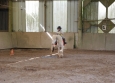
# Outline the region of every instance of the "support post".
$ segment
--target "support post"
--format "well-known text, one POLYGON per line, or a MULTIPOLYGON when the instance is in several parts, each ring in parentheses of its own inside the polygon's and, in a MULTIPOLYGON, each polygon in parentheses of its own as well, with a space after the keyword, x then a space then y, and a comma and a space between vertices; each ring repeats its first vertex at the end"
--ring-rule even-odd
POLYGON ((8 4, 9 2, 9 9, 8 7, 9 11, 9 16, 8 14, 9 18, 9 23, 8 26, 9 24, 8 28, 9 32, 12 32, 13 28, 12 23, 13 23, 12 19, 13 21, 12 16, 12 2, 13 1, 9 0, 8 4))
POLYGON ((82 0, 79 0, 79 2, 78 9, 79 7, 78 16, 78 48, 81 49, 82 47, 82 0))

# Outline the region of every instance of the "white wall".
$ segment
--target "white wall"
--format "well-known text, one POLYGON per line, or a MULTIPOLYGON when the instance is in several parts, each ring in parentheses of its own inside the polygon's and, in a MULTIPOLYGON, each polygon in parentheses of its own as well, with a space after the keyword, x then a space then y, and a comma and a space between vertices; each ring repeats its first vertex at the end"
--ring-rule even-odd
MULTIPOLYGON (((15 48, 50 48, 51 42, 51 40, 48 35, 44 32, 35 32, 37 33, 33 32, 35 33, 29 32, 11 32, 13 33, 5 32, 0 32, 0 49, 15 48)), ((76 43, 75 41, 77 48, 78 49, 93 50, 104 50, 115 51, 115 34, 100 34, 102 33, 98 34, 94 33, 95 34, 89 33, 85 33, 83 34, 82 43, 82 48, 79 48, 78 45, 78 33, 65 33, 64 36, 66 38, 67 44, 65 47, 65 49, 73 49, 74 47, 74 40, 76 40, 76 43)), ((50 33, 51 35, 54 33, 50 33)))
MULTIPOLYGON (((49 36, 44 32, 14 32, 10 33, 6 32, 7 33, 0 33, 0 41, 1 39, 0 44, 0 49, 13 48, 50 48, 51 44, 51 40, 49 36)), ((68 44, 65 46, 65 49, 73 49, 74 39, 74 33, 65 33, 64 36, 65 37, 68 44)), ((53 35, 53 33, 49 33, 52 35, 53 35)))
POLYGON ((93 33, 95 34, 89 33, 85 33, 83 34, 82 43, 82 49, 91 50, 109 50, 113 51, 114 50, 115 52, 115 42, 114 44, 115 40, 115 34, 109 34, 99 33, 101 34, 93 33))
POLYGON ((12 48, 12 40, 11 33, 5 32, 0 32, 0 49, 3 49, 12 48))

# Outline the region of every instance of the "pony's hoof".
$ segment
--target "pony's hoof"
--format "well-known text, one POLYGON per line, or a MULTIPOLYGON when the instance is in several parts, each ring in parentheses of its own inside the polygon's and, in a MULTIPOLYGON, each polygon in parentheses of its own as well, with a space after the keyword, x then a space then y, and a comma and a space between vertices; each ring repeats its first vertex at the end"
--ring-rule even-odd
POLYGON ((63 58, 63 55, 60 55, 59 58, 63 58))
POLYGON ((52 53, 49 54, 52 56, 52 53))

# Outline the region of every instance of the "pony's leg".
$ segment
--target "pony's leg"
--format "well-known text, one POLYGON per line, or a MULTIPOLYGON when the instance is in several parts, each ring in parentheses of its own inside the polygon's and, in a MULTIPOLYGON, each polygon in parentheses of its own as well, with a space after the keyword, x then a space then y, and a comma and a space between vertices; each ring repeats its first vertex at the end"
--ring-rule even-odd
POLYGON ((59 59, 61 57, 60 54, 60 46, 58 44, 58 53, 59 59))
POLYGON ((60 47, 59 45, 58 50, 58 54, 59 58, 62 58, 63 56, 63 47, 60 47))
POLYGON ((52 54, 53 50, 52 52, 53 48, 53 45, 51 45, 51 50, 50 54, 52 55, 52 54))
POLYGON ((55 45, 52 44, 51 47, 51 56, 54 51, 55 45))
POLYGON ((65 56, 63 55, 63 51, 64 47, 62 42, 61 47, 61 57, 65 56))

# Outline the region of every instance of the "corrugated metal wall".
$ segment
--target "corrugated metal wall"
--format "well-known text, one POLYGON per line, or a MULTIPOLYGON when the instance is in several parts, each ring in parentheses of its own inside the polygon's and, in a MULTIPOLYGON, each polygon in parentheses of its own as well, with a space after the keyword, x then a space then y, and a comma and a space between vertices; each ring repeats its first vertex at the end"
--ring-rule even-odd
MULTIPOLYGON (((68 0, 67 3, 67 32, 77 32, 77 22, 78 22, 77 18, 78 14, 77 15, 78 11, 77 9, 78 3, 78 1, 76 0, 68 0)), ((53 26, 53 0, 48 0, 46 4, 46 31, 52 32, 54 30, 52 29, 57 27, 54 27, 53 26)), ((40 12, 41 10, 40 15, 40 24, 41 22, 44 26, 44 2, 42 1, 40 1, 40 12)), ((57 11, 57 13, 61 13, 59 12, 57 11)), ((62 6, 64 6, 63 4, 62 6)), ((64 20, 63 18, 62 20, 64 20)))
POLYGON ((98 33, 98 2, 92 2, 87 5, 83 7, 83 32, 92 33, 98 33))
POLYGON ((53 31, 53 0, 48 0, 46 4, 46 31, 51 32, 53 31))
MULTIPOLYGON (((45 26, 43 27, 47 30, 45 31, 52 32, 53 30, 53 0, 50 0, 46 1, 46 4, 43 0, 39 0, 39 23, 43 26, 45 26), (45 10, 45 8, 46 8, 46 9, 45 10)), ((42 27, 39 25, 39 30, 40 32, 44 31, 42 27)))
MULTIPOLYGON (((44 1, 45 0, 39 0, 39 32, 40 32, 44 31, 40 25, 40 24, 47 30, 45 31, 52 32, 53 30, 53 0, 46 0, 46 4, 44 1)), ((13 31, 19 31, 26 32, 26 23, 25 12, 24 8, 25 10, 25 3, 24 1, 22 2, 13 2, 13 7, 12 5, 13 11, 13 31)), ((67 27, 67 32, 77 32, 77 11, 78 13, 77 8, 77 4, 78 4, 77 2, 79 1, 75 0, 68 0, 67 3, 67 20, 64 21, 67 21, 67 25, 66 29, 67 27)))
POLYGON ((115 14, 114 14, 115 12, 113 11, 115 8, 115 0, 109 0, 111 1, 107 0, 84 0, 83 3, 84 4, 83 7, 83 32, 86 33, 115 33, 115 14))
POLYGON ((12 4, 13 14, 13 24, 12 22, 13 26, 13 30, 12 31, 16 32, 14 31, 18 32, 16 31, 26 32, 26 23, 25 10, 25 2, 21 2, 23 1, 19 2, 12 2, 13 6, 12 4))
POLYGON ((77 28, 78 23, 77 25, 78 19, 77 20, 78 16, 77 18, 78 14, 78 10, 77 6, 78 8, 77 4, 78 6, 78 1, 76 0, 68 0, 67 9, 67 31, 70 32, 77 32, 77 30, 78 26, 77 28))
MULTIPOLYGON (((44 1, 43 0, 39 0, 39 22, 43 27, 44 25, 44 1)), ((39 31, 42 32, 43 30, 41 26, 39 24, 39 31)))

